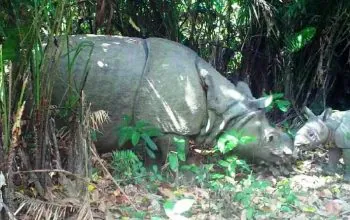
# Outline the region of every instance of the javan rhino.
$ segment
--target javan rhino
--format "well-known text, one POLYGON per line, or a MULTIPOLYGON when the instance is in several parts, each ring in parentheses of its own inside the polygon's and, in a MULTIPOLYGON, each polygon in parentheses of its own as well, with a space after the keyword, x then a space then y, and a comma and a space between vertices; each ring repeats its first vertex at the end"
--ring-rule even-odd
POLYGON ((308 150, 313 149, 321 145, 328 145, 329 149, 328 153, 329 157, 328 165, 324 171, 328 174, 335 174, 338 162, 342 153, 345 167, 344 181, 350 181, 350 111, 334 111, 330 108, 326 109, 321 115, 317 116, 309 109, 305 108, 305 112, 308 118, 308 120, 302 128, 297 132, 295 137, 294 146, 301 149, 308 150))
MULTIPOLYGON (((255 136, 256 141, 237 148, 237 154, 256 161, 279 162, 288 161, 293 148, 293 142, 289 136, 277 129, 270 126, 262 109, 268 106, 272 101, 270 97, 255 99, 248 86, 244 82, 240 82, 235 85, 222 76, 209 64, 202 59, 192 50, 178 43, 158 38, 141 39, 128 37, 86 35, 82 36, 69 36, 70 60, 68 65, 66 40, 62 40, 58 45, 63 50, 60 64, 62 77, 59 81, 67 82, 67 67, 74 63, 72 69, 78 90, 84 83, 84 89, 87 99, 95 110, 104 109, 110 114, 111 122, 103 127, 104 136, 97 141, 96 146, 99 151, 108 151, 117 147, 117 138, 113 128, 120 123, 123 115, 130 115, 134 121, 146 120, 159 128, 165 134, 156 141, 164 157, 173 147, 172 140, 173 136, 179 136, 187 140, 192 139, 198 144, 214 144, 217 136, 229 128, 244 131, 246 135, 255 136), (89 72, 85 82, 85 74, 89 72)), ((62 95, 67 87, 66 83, 58 83, 54 93, 58 97, 62 95)))

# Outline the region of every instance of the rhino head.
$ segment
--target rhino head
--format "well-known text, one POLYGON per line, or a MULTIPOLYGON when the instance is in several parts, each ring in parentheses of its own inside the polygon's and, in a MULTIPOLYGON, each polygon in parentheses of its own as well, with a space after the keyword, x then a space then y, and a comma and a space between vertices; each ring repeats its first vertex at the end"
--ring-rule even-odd
POLYGON ((291 160, 294 152, 293 147, 293 142, 289 135, 281 131, 280 129, 272 127, 268 121, 263 110, 252 112, 229 123, 228 129, 232 129, 240 131, 245 135, 255 137, 255 141, 243 145, 239 145, 235 150, 241 156, 254 162, 259 162, 263 161, 269 163, 273 163, 280 164, 288 162, 291 160))
POLYGON ((306 106, 304 110, 305 115, 309 120, 297 131, 294 142, 294 147, 299 148, 305 150, 311 150, 316 148, 325 143, 328 139, 330 135, 330 130, 326 123, 326 121, 330 115, 332 111, 330 108, 325 110, 321 115, 317 116, 309 109, 306 106))
POLYGON ((239 81, 235 86, 218 73, 207 62, 201 61, 196 63, 202 80, 206 85, 207 89, 206 93, 207 101, 207 106, 209 114, 207 126, 205 126, 197 140, 201 143, 209 145, 223 132, 228 132, 232 130, 242 132, 244 136, 251 136, 257 138, 253 142, 237 146, 235 150, 238 155, 254 162, 281 163, 289 162, 293 153, 293 141, 287 134, 278 129, 271 126, 266 117, 264 109, 270 105, 272 101, 272 96, 258 98, 254 98, 247 83, 239 81))

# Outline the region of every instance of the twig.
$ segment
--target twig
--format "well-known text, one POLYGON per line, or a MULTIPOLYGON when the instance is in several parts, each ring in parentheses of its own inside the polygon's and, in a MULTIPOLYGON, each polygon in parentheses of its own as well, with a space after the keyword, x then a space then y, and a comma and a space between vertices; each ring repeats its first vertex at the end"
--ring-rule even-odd
POLYGON ((39 169, 37 170, 23 171, 19 171, 13 172, 13 174, 28 173, 41 173, 54 172, 58 172, 68 175, 76 177, 76 178, 84 181, 89 183, 89 179, 87 178, 82 177, 68 171, 60 169, 39 169))
MULTIPOLYGON (((33 173, 30 173, 30 178, 34 180, 34 184, 36 189, 39 194, 39 195, 43 197, 45 193, 45 191, 42 186, 39 180, 37 175, 33 173)), ((22 160, 24 167, 24 169, 32 170, 32 168, 30 162, 28 160, 27 156, 24 152, 22 148, 18 148, 18 152, 22 160)), ((25 143, 24 140, 23 143, 25 143)))
POLYGON ((9 208, 5 203, 1 202, 0 203, 0 204, 6 211, 8 215, 10 220, 16 220, 15 216, 12 214, 9 208))
POLYGON ((59 151, 59 149, 56 136, 55 129, 55 122, 53 118, 50 118, 49 121, 49 131, 50 129, 49 135, 50 135, 54 146, 53 146, 55 151, 56 157, 56 165, 57 169, 62 169, 60 156, 59 151))

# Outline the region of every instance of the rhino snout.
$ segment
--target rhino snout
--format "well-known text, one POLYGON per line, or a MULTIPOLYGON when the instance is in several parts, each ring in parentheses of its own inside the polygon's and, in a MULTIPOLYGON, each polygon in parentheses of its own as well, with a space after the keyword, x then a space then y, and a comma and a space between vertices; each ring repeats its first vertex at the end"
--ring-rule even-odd
POLYGON ((294 159, 298 159, 300 150, 298 147, 295 147, 292 153, 292 158, 294 159))
POLYGON ((304 146, 309 144, 309 141, 308 140, 303 137, 305 136, 300 135, 296 135, 294 142, 294 147, 297 148, 304 146))
POLYGON ((288 161, 293 160, 293 152, 290 148, 286 147, 278 149, 276 149, 272 150, 271 153, 273 159, 271 160, 276 164, 282 164, 288 161))
POLYGON ((292 153, 293 153, 291 149, 287 147, 285 147, 281 149, 276 149, 271 151, 272 154, 277 156, 292 155, 292 153))
POLYGON ((284 147, 283 149, 283 153, 286 155, 292 155, 293 154, 292 150, 288 147, 284 147))

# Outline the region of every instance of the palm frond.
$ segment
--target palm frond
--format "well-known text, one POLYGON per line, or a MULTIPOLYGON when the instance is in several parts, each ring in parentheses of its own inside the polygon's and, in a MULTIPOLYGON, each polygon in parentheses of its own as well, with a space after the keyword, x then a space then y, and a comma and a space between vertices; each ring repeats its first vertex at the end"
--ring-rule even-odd
POLYGON ((68 201, 67 199, 61 200, 59 201, 61 202, 49 202, 38 199, 25 196, 17 192, 16 196, 21 202, 21 203, 18 209, 16 210, 15 215, 16 215, 25 207, 27 207, 27 211, 26 214, 32 216, 35 220, 39 220, 43 218, 46 219, 58 220, 59 219, 65 219, 66 215, 67 215, 67 211, 72 212, 74 212, 81 209, 80 205, 73 199, 68 201))
POLYGON ((99 111, 92 112, 90 115, 91 127, 96 130, 99 130, 99 127, 101 127, 103 123, 108 122, 110 121, 110 117, 109 117, 107 112, 104 110, 97 110, 99 111))

